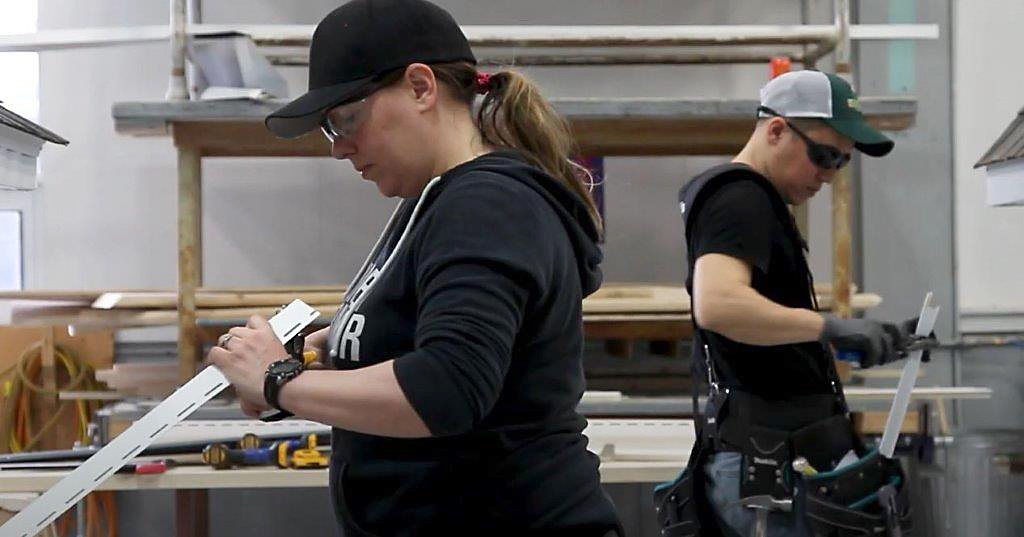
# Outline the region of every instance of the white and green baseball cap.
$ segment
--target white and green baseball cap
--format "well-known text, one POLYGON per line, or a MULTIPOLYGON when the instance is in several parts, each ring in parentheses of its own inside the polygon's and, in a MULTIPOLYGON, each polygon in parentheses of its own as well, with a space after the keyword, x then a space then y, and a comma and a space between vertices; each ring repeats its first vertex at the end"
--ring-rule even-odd
POLYGON ((786 118, 819 118, 837 131, 853 140, 857 149, 870 156, 880 157, 889 153, 894 147, 893 141, 868 124, 860 109, 858 97, 847 82, 837 75, 813 70, 802 70, 782 74, 768 82, 760 91, 759 118, 773 115, 764 109, 786 118))

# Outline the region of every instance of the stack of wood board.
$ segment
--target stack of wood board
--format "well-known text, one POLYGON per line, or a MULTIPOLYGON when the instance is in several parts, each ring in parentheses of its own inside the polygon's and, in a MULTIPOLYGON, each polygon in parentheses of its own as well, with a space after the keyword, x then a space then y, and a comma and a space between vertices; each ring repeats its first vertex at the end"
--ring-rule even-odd
MULTIPOLYGON (((587 336, 595 339, 616 340, 628 342, 632 340, 675 341, 689 339, 692 335, 689 295, 682 286, 608 283, 582 302, 587 336)), ((856 287, 851 287, 851 303, 854 310, 861 311, 879 306, 882 297, 868 293, 858 293, 856 287)), ((820 308, 825 311, 831 309, 833 302, 830 284, 816 284, 815 288, 820 308)), ((609 348, 616 354, 622 353, 609 348)))
MULTIPOLYGON (((9 311, 8 324, 50 325, 69 325, 80 329, 172 325, 177 323, 177 295, 174 291, 132 290, 128 291, 37 291, 0 293, 0 308, 9 311)), ((584 321, 595 326, 588 334, 595 337, 618 337, 656 339, 681 339, 689 336, 689 297, 682 286, 622 283, 608 283, 583 301, 584 321)), ((344 292, 343 286, 319 286, 314 287, 203 288, 196 294, 197 318, 201 321, 243 321, 251 315, 270 315, 279 307, 297 298, 315 307, 328 319, 336 310, 344 292)), ((851 297, 855 311, 876 307, 882 299, 874 294, 856 293, 851 297)), ((819 305, 826 311, 832 304, 832 295, 828 285, 817 287, 819 305)))
POLYGON ((178 376, 179 368, 176 362, 161 361, 152 363, 138 363, 116 364, 107 369, 97 370, 96 375, 97 380, 104 382, 109 388, 124 396, 155 397, 163 397, 174 391, 179 385, 179 380, 178 376))
MULTIPOLYGON (((123 290, 99 291, 40 291, 0 292, 0 324, 73 326, 77 329, 112 328, 173 325, 177 324, 177 295, 174 291, 160 290, 123 290)), ((196 297, 200 320, 244 320, 255 314, 269 316, 277 309, 295 299, 300 299, 329 316, 335 311, 344 293, 344 286, 291 286, 286 287, 234 288, 201 288, 196 297)))

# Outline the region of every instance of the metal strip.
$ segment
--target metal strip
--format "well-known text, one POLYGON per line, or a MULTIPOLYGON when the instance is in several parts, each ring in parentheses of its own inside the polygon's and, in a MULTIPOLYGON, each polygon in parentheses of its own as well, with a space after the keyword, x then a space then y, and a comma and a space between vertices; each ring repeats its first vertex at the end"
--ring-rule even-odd
MULTIPOLYGON (((880 452, 884 457, 892 458, 901 426, 904 420, 912 392, 920 366, 923 350, 918 350, 911 353, 903 370, 882 437, 880 445, 880 452)), ((926 337, 932 333, 940 308, 933 305, 933 293, 929 292, 925 298, 916 329, 915 334, 922 337, 926 337)))
MULTIPOLYGON (((151 444, 172 425, 179 422, 228 386, 227 378, 217 369, 211 366, 202 371, 140 419, 2 526, 0 532, 5 537, 29 537, 35 535, 125 464, 135 455, 151 444)), ((294 333, 294 326, 305 327, 319 315, 317 311, 299 300, 295 300, 269 320, 276 336, 294 333)))

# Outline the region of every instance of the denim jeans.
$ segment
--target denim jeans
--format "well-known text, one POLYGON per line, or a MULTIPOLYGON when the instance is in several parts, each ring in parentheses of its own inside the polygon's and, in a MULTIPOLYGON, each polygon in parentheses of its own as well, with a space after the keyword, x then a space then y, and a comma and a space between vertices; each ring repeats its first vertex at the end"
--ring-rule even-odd
MULTIPOLYGON (((756 512, 737 503, 740 497, 741 454, 734 452, 720 452, 711 455, 705 465, 706 487, 707 498, 718 516, 720 521, 741 537, 752 536, 756 519, 756 512)), ((806 537, 810 536, 792 513, 770 512, 768 516, 767 537, 806 537)))

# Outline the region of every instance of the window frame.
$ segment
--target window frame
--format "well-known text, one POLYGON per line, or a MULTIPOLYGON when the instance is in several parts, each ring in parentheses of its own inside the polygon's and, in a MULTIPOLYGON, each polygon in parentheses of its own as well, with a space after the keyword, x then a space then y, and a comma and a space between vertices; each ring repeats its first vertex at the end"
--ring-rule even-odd
POLYGON ((16 290, 33 289, 36 280, 35 273, 35 234, 33 218, 34 214, 34 200, 33 191, 7 190, 0 189, 0 211, 15 211, 21 213, 20 231, 21 235, 20 239, 21 245, 20 259, 21 271, 21 288, 16 290))

